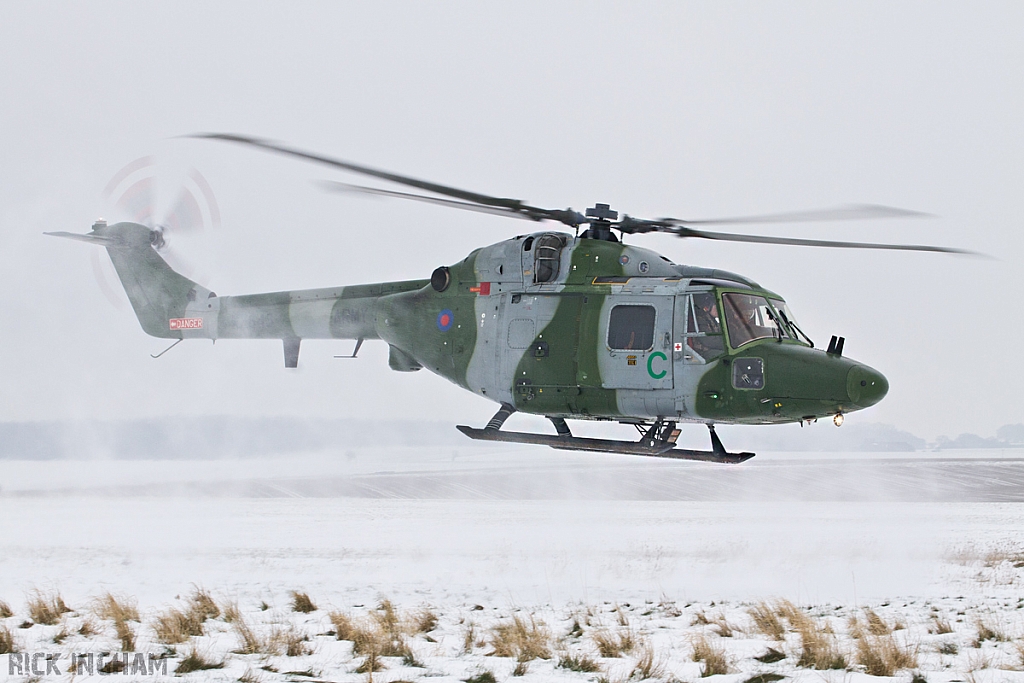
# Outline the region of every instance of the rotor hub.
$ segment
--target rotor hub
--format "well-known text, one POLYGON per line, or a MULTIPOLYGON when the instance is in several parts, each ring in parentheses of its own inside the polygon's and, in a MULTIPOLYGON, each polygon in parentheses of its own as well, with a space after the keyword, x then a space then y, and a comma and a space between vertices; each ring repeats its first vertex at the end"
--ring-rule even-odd
POLYGON ((588 208, 585 213, 589 221, 589 228, 583 233, 582 237, 586 239, 593 239, 606 241, 617 242, 617 239, 611 231, 612 225, 612 221, 618 220, 618 212, 611 209, 608 204, 598 203, 594 207, 588 208))
POLYGON ((596 219, 605 222, 613 221, 618 219, 618 212, 610 209, 610 204, 596 203, 594 207, 587 209, 585 213, 586 217, 596 219))

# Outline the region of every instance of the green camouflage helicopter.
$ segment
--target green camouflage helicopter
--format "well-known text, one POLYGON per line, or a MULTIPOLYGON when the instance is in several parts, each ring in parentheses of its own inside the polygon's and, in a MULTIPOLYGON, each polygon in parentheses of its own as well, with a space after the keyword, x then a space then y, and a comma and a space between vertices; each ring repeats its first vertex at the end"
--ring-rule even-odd
POLYGON ((846 413, 874 405, 887 394, 888 382, 880 372, 843 356, 844 338, 833 337, 827 349, 818 349, 800 327, 783 298, 746 277, 721 270, 676 264, 651 250, 624 244, 613 235, 663 232, 689 238, 806 246, 968 253, 958 249, 917 245, 871 244, 744 235, 704 231, 694 225, 857 219, 921 215, 913 212, 876 206, 705 221, 620 217, 604 203, 580 213, 570 209, 546 209, 385 172, 245 136, 208 133, 197 137, 230 141, 323 164, 433 193, 426 195, 332 182, 333 189, 407 199, 571 227, 576 234, 547 231, 518 236, 475 250, 459 263, 436 268, 428 279, 223 297, 171 269, 157 251, 164 243, 163 229, 135 223, 95 223, 90 234, 46 233, 105 246, 144 332, 155 337, 174 339, 266 338, 283 340, 285 367, 296 368, 301 339, 354 339, 353 358, 366 339, 387 342, 391 369, 407 373, 425 368, 501 406, 485 428, 457 427, 471 439, 547 445, 553 448, 723 462, 742 462, 755 454, 727 452, 715 432, 715 424, 778 424, 832 417, 838 426, 846 413), (636 426, 639 441, 582 438, 572 435, 566 419, 611 420, 636 426), (505 420, 516 411, 545 416, 553 423, 555 435, 502 431, 505 420), (711 451, 677 448, 678 423, 703 423, 710 429, 711 451))

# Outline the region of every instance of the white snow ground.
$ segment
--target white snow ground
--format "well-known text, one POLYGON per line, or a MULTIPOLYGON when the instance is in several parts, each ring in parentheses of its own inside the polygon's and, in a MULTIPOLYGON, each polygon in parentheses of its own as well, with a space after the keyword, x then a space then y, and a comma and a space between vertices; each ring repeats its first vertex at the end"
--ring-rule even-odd
MULTIPOLYGON (((918 651, 918 664, 897 674, 907 680, 917 670, 931 681, 1024 681, 1024 674, 999 668, 1024 665, 1016 650, 1024 633, 1024 464, 1021 451, 896 454, 762 454, 745 465, 728 467, 525 449, 469 447, 307 454, 248 460, 127 462, 115 461, 0 461, 0 596, 16 613, 2 621, 23 652, 93 652, 118 648, 112 625, 89 615, 91 600, 107 591, 136 599, 142 613, 136 651, 164 652, 151 627, 156 614, 201 585, 223 603, 235 602, 255 628, 285 625, 308 637, 313 653, 297 657, 231 654, 240 644, 231 624, 213 619, 193 644, 226 668, 187 674, 201 680, 236 680, 246 671, 259 680, 366 680, 350 643, 330 637, 330 609, 364 616, 385 597, 405 611, 428 605, 441 617, 437 630, 407 638, 421 669, 390 658, 374 680, 461 680, 489 671, 504 681, 517 665, 514 659, 488 656, 490 644, 463 651, 467 623, 474 622, 478 639, 488 641, 490 628, 517 613, 545 625, 552 638, 552 659, 531 661, 522 680, 624 679, 632 675, 644 648, 620 658, 599 659, 592 635, 601 629, 630 629, 651 649, 658 679, 696 680, 703 665, 692 661, 694 634, 704 633, 725 649, 732 671, 722 681, 743 681, 756 673, 771 672, 803 680, 841 681, 865 676, 848 619, 871 607, 890 624, 906 624, 894 637, 918 651), (792 632, 783 645, 755 632, 746 609, 757 600, 788 598, 833 630, 850 670, 822 672, 797 665, 802 641, 792 632), (101 626, 101 635, 52 642, 61 625, 21 627, 28 618, 25 600, 35 590, 60 593, 75 612, 64 617, 72 631, 86 618, 101 626), (566 653, 591 655, 602 671, 585 674, 555 667, 566 653), (307 616, 289 611, 289 590, 307 591, 321 609, 307 616), (723 617, 736 627, 733 637, 720 637, 718 627, 699 623, 701 614, 723 617), (755 660, 771 645, 789 656, 771 665, 755 660), (1009 640, 978 640, 979 619, 1009 640), (581 637, 565 636, 589 609, 581 637), (954 628, 951 634, 935 634, 936 615, 954 628), (943 643, 955 643, 958 654, 938 654, 943 643)), ((170 673, 190 647, 178 644, 170 673)), ((3 655, 0 678, 11 673, 3 655)))

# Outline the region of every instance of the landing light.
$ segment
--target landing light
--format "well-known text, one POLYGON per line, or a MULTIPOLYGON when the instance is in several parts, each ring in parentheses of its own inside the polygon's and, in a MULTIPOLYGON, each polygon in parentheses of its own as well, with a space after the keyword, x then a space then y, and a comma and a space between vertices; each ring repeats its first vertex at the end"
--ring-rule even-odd
POLYGON ((842 413, 838 413, 833 417, 833 421, 836 427, 841 427, 844 422, 844 416, 842 413))

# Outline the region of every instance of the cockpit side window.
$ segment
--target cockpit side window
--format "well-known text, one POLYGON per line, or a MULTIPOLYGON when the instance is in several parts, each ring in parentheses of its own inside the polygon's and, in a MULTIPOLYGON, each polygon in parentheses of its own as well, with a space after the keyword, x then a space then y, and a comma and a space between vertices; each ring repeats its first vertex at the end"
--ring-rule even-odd
POLYGON ((565 245, 564 239, 561 235, 549 234, 540 236, 536 241, 534 247, 534 283, 539 284, 552 282, 556 280, 558 276, 562 250, 565 245))
POLYGON ((709 292, 693 294, 691 298, 692 303, 690 307, 691 320, 688 326, 688 332, 699 332, 707 334, 721 334, 721 322, 717 302, 713 293, 709 292))
POLYGON ((686 308, 686 323, 684 332, 686 339, 686 349, 684 349, 684 361, 692 363, 701 363, 709 361, 724 353, 724 341, 722 335, 722 325, 717 300, 713 292, 698 292, 689 296, 686 308))

